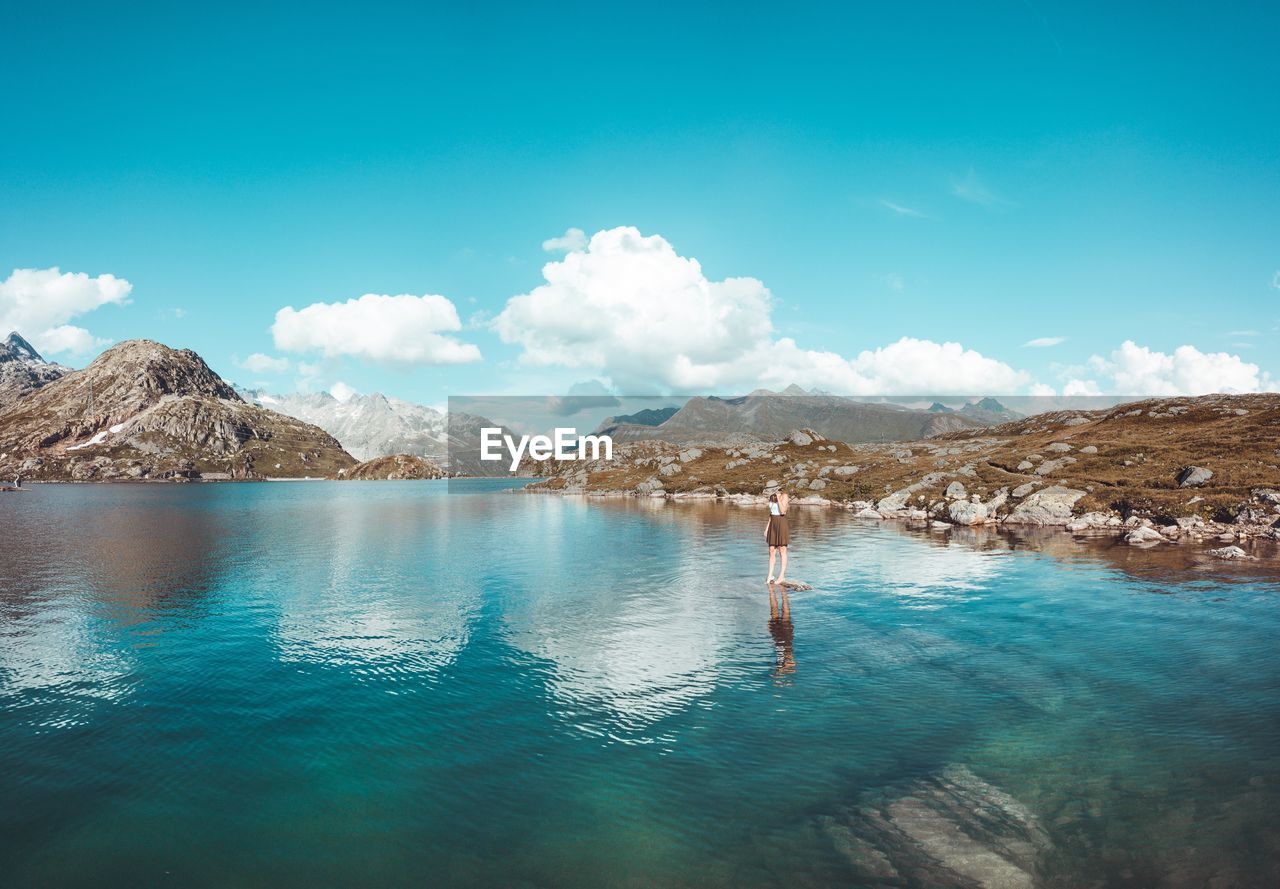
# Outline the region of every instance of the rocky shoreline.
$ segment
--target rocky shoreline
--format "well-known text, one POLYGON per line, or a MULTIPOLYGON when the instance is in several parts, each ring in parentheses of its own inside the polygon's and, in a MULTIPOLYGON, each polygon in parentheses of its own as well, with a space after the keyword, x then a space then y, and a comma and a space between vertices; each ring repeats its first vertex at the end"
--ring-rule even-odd
POLYGON ((626 443, 615 448, 614 461, 562 464, 551 477, 523 490, 593 497, 633 497, 685 501, 718 501, 763 508, 766 491, 785 488, 796 506, 843 509, 862 519, 897 522, 944 531, 959 528, 993 527, 1054 529, 1077 535, 1112 537, 1139 549, 1174 543, 1216 544, 1208 554, 1222 560, 1252 560, 1280 536, 1280 395, 1154 399, 1095 412, 1067 411, 1045 414, 975 432, 950 434, 915 442, 852 445, 828 440, 812 429, 798 429, 779 442, 737 446, 677 445, 659 441, 626 443))
MULTIPOLYGON (((1280 513, 1269 523, 1229 524, 1204 520, 1198 515, 1181 518, 1164 526, 1147 517, 1131 516, 1126 519, 1115 513, 1091 512, 1077 516, 1070 513, 1070 503, 1086 492, 1053 486, 1027 498, 1010 516, 970 520, 977 513, 972 506, 989 506, 983 502, 957 499, 946 504, 946 516, 951 516, 953 507, 964 521, 948 520, 935 508, 884 508, 865 500, 839 501, 812 495, 791 498, 791 506, 851 511, 855 518, 900 523, 908 527, 942 530, 983 527, 1032 528, 1100 538, 1112 537, 1139 548, 1150 548, 1162 543, 1221 543, 1207 554, 1223 560, 1258 560, 1244 548, 1254 541, 1280 541, 1280 513)), ((719 502, 750 508, 765 509, 769 498, 763 494, 715 492, 639 492, 632 490, 569 490, 533 485, 515 491, 523 493, 605 499, 657 499, 679 503, 700 502, 719 502)))

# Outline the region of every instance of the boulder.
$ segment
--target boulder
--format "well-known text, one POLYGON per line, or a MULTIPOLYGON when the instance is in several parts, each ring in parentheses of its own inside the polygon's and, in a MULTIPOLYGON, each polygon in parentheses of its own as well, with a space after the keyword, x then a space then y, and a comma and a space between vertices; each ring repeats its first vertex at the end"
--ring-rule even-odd
POLYGON ((1020 499, 1025 497, 1031 493, 1039 486, 1040 482, 1028 482, 1014 488, 1011 493, 1014 498, 1020 499))
POLYGON ((1019 503, 1005 520, 1006 524, 1044 526, 1064 526, 1072 517, 1072 509, 1075 503, 1087 493, 1082 490, 1073 489, 1058 485, 1054 485, 1029 495, 1019 503))
POLYGON ((946 487, 945 496, 950 500, 962 500, 966 498, 966 491, 964 485, 959 481, 953 481, 946 487))
POLYGON ((1023 460, 1016 467, 1017 471, 1022 472, 1027 472, 1034 468, 1034 464, 1027 460, 1023 460))
POLYGON ((826 480, 821 478, 817 478, 809 481, 808 488, 811 490, 821 490, 825 488, 827 484, 826 480))
POLYGON ((661 466, 659 470, 659 475, 666 477, 682 473, 684 468, 678 463, 673 462, 661 466))
POLYGON ((1069 456, 1062 457, 1045 461, 1035 470, 1035 474, 1042 476, 1046 476, 1064 467, 1077 462, 1076 458, 1069 456))
POLYGON ((1238 546, 1231 545, 1225 547, 1209 550, 1207 554, 1212 557, 1223 560, 1254 560, 1257 558, 1250 555, 1238 546))
POLYGON ((936 472, 926 474, 917 482, 890 494, 883 498, 876 504, 876 508, 882 512, 892 512, 903 508, 910 496, 925 488, 932 487, 948 477, 948 473, 936 472))
POLYGON ((1092 445, 1088 445, 1080 449, 1079 453, 1087 455, 1096 455, 1098 452, 1098 448, 1092 445))
POLYGON ((983 504, 960 500, 952 502, 948 508, 948 513, 952 523, 959 525, 973 525, 985 523, 988 518, 988 508, 983 504))
POLYGON ((1120 518, 1107 513, 1094 511, 1087 513, 1067 523, 1066 530, 1075 532, 1118 528, 1121 524, 1120 518))
POLYGON ((854 513, 854 517, 859 518, 880 520, 884 518, 882 514, 869 506, 866 506, 854 513))
POLYGON ((1047 446, 1046 450, 1057 453, 1066 453, 1073 450, 1073 446, 1064 442, 1054 442, 1047 446))
POLYGON ((679 453, 678 458, 681 463, 688 462, 701 458, 703 452, 700 448, 689 448, 679 453))
POLYGON ((857 465, 836 466, 832 471, 833 474, 838 477, 848 477, 858 472, 859 468, 857 465))
POLYGON ((1125 537, 1125 542, 1131 545, 1141 545, 1165 542, 1165 537, 1158 531, 1154 528, 1146 526, 1139 526, 1130 531, 1125 537))
POLYGON ((796 429, 789 433, 786 440, 794 445, 801 446, 807 446, 817 441, 823 440, 823 437, 811 429, 806 428, 804 429, 796 429))
POLYGON ((1195 466, 1187 466, 1180 471, 1177 476, 1177 482, 1180 487, 1194 487, 1202 485, 1209 481, 1213 476, 1213 472, 1206 468, 1195 466))

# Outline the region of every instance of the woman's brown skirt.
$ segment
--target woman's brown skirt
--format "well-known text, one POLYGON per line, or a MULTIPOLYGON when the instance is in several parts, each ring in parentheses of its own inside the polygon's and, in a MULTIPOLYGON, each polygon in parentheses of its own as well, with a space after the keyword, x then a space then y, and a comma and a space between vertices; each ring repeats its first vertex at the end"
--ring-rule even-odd
POLYGON ((785 515, 770 515, 766 536, 768 547, 784 547, 789 545, 789 529, 788 520, 785 515))

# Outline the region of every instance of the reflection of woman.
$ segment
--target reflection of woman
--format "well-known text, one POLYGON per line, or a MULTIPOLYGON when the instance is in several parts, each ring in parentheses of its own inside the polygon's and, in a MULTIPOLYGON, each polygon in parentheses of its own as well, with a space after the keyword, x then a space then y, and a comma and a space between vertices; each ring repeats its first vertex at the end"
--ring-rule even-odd
POLYGON ((789 497, 784 489, 770 494, 768 504, 770 514, 765 531, 765 537, 769 550, 769 566, 768 583, 775 582, 774 571, 775 563, 780 551, 781 555, 781 569, 776 580, 780 584, 785 578, 788 561, 789 529, 787 516, 789 497))
POLYGON ((774 586, 769 586, 770 612, 769 629, 774 645, 777 662, 775 667, 774 676, 780 676, 795 672, 796 668, 793 643, 794 639, 794 628, 790 613, 789 598, 784 587, 780 589, 780 596, 775 593, 774 586), (779 607, 779 597, 782 603, 779 607))

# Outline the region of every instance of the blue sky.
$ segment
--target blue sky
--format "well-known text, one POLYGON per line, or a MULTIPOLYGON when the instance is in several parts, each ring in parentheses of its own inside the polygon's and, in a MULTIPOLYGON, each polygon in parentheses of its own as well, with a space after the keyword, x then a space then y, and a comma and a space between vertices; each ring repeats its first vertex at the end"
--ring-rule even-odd
POLYGON ((965 4, 492 4, 476 10, 429 4, 188 7, 131 5, 129 11, 73 3, 10 9, 0 39, 0 104, 8 133, 0 143, 0 280, 13 268, 83 273, 93 293, 56 302, 76 281, 11 278, 0 286, 0 321, 89 332, 45 336, 58 359, 82 365, 106 342, 145 336, 198 351, 226 378, 278 388, 347 386, 438 404, 449 394, 551 392, 593 378, 630 391, 730 390, 795 381, 837 390, 930 389, 952 378, 988 390, 1193 391, 1274 386, 1280 370, 1280 74, 1275 5, 1199 6, 1012 2, 965 4), (367 301, 346 312, 331 309, 365 294, 445 297, 462 328, 454 331, 441 304, 367 301), (128 294, 108 299, 94 278, 107 273, 129 281, 128 294), (604 239, 542 248, 572 227, 604 239), (284 339, 272 327, 284 306, 300 311, 284 339), (337 332, 372 325, 345 355, 337 332), (548 285, 542 265, 571 258, 582 255, 548 285))

